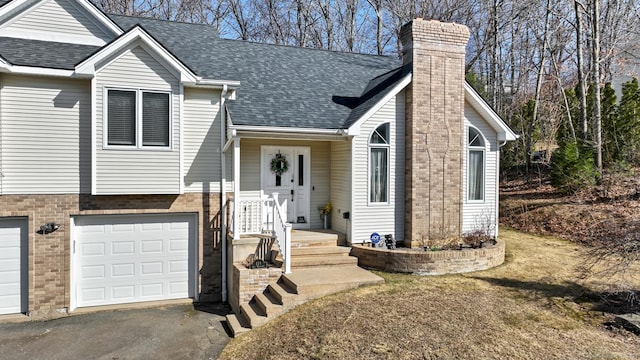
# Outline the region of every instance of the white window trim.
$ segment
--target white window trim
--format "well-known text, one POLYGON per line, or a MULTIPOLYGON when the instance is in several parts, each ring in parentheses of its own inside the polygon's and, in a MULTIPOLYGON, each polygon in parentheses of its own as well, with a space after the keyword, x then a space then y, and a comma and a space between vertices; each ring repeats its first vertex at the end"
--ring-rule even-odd
POLYGON ((487 163, 486 156, 487 152, 486 150, 487 142, 484 136, 480 130, 472 126, 468 126, 466 133, 467 139, 466 143, 467 147, 466 156, 467 156, 466 163, 467 170, 466 187, 466 201, 469 203, 478 204, 482 204, 486 202, 486 185, 487 163), (482 195, 482 199, 471 199, 469 190, 470 184, 470 174, 471 170, 470 161, 470 153, 473 151, 478 151, 482 152, 482 164, 483 170, 482 189, 481 191, 482 195), (484 145, 482 146, 470 146, 470 140, 468 137, 469 129, 474 129, 479 135, 484 145))
POLYGON ((391 171, 391 144, 392 129, 390 121, 376 125, 375 127, 369 134, 367 138, 367 195, 367 205, 373 207, 389 206, 391 203, 390 195, 391 197, 391 177, 390 179, 391 171), (371 148, 383 148, 387 149, 387 184, 386 188, 387 194, 387 201, 383 202, 375 202, 371 201, 371 148), (388 144, 371 144, 371 138, 378 128, 386 124, 389 124, 389 139, 387 139, 388 144))
POLYGON ((108 150, 133 150, 156 151, 173 151, 173 95, 171 91, 163 90, 158 90, 139 88, 113 87, 105 86, 103 89, 103 97, 102 101, 103 105, 103 149, 108 150), (124 145, 109 145, 108 140, 108 93, 110 90, 136 92, 136 145, 132 146, 124 145), (143 110, 142 95, 144 92, 169 94, 169 146, 143 146, 143 117, 142 108, 143 110))

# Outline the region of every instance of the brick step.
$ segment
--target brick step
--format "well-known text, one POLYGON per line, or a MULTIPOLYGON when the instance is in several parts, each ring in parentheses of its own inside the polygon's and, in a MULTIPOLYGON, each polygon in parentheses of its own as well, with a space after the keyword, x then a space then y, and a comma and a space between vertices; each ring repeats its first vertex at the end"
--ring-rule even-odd
POLYGON ((293 260, 297 257, 306 256, 313 256, 317 255, 324 256, 349 256, 351 249, 348 247, 342 247, 333 245, 335 246, 318 246, 304 247, 292 248, 291 254, 293 260))
POLYGON ((291 265, 292 269, 306 268, 311 267, 343 266, 353 265, 357 267, 358 259, 355 257, 340 255, 312 255, 310 256, 292 256, 291 261, 291 265))

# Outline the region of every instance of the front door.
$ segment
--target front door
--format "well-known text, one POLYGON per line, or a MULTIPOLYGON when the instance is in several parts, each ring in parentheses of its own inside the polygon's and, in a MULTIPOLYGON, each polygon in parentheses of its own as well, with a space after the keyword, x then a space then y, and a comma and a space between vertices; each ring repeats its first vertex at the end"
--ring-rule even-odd
POLYGON ((280 203, 287 199, 287 222, 292 223, 294 228, 305 229, 310 228, 310 147, 277 146, 261 146, 261 190, 264 195, 272 196, 273 193, 278 193, 280 203))

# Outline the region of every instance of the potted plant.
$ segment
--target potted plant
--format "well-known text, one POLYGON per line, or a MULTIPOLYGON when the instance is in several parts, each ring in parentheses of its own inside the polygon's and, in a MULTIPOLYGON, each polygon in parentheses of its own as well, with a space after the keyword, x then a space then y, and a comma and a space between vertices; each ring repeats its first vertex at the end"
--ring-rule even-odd
POLYGON ((332 210, 332 206, 331 202, 327 202, 327 204, 323 207, 319 207, 318 209, 320 213, 320 215, 323 221, 323 229, 329 229, 329 222, 330 214, 332 210))

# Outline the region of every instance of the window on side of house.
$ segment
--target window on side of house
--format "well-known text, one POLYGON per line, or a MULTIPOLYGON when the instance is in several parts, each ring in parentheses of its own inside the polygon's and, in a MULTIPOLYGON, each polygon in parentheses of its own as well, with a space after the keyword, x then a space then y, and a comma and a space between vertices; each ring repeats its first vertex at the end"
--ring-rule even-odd
POLYGON ((477 129, 470 127, 468 129, 468 200, 473 201, 484 201, 485 164, 485 143, 483 137, 477 129))
POLYGON ((106 91, 107 101, 107 145, 116 147, 121 146, 141 148, 170 148, 170 128, 171 124, 170 105, 171 93, 139 90, 120 90, 110 89, 106 91))
POLYGON ((389 167, 390 137, 390 127, 389 123, 385 123, 376 128, 370 137, 369 144, 369 203, 388 203, 389 199, 389 167))

